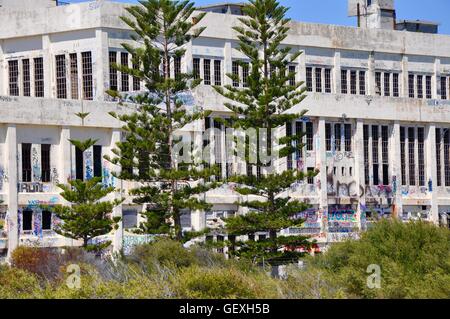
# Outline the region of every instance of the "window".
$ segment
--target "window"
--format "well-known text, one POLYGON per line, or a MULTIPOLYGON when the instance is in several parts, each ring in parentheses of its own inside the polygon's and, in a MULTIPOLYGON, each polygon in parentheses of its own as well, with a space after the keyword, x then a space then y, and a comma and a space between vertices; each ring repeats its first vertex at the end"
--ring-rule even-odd
MULTIPOLYGON (((303 122, 296 122, 295 129, 295 133, 298 138, 299 136, 299 142, 295 143, 297 144, 301 143, 301 142, 303 135, 303 122)), ((303 156, 302 152, 304 151, 301 149, 297 149, 296 152, 296 159, 297 161, 301 159, 303 156)))
POLYGON ((76 179, 79 180, 84 180, 83 163, 83 152, 77 146, 75 149, 75 159, 76 179))
POLYGON ((414 186, 416 185, 415 170, 415 130, 413 127, 409 127, 411 128, 408 128, 408 137, 409 167, 409 184, 410 186, 414 186))
POLYGON ((395 97, 399 97, 399 74, 397 73, 393 73, 393 96, 395 97))
POLYGON ((415 98, 415 91, 414 87, 415 77, 413 74, 409 74, 408 77, 408 83, 409 97, 411 98, 415 98))
POLYGON ((329 68, 325 69, 325 93, 331 93, 331 69, 327 69, 329 68))
MULTIPOLYGON (((441 77, 441 99, 445 100, 448 97, 447 92, 447 78, 445 77, 441 77)), ((450 96, 450 91, 449 94, 450 96)))
POLYGON ((380 72, 376 72, 375 75, 375 86, 376 84, 375 91, 376 95, 382 96, 381 95, 381 88, 382 90, 381 81, 381 77, 382 73, 380 72))
POLYGON ((30 63, 29 59, 25 59, 23 60, 22 61, 22 67, 23 71, 22 75, 23 85, 23 95, 26 96, 31 96, 31 84, 30 67, 30 63))
POLYGON ((42 211, 42 230, 51 230, 52 220, 52 213, 48 211, 42 211))
POLYGON ((351 139, 352 135, 351 128, 351 124, 345 124, 344 129, 345 147, 345 151, 347 152, 351 152, 352 149, 351 144, 351 139))
POLYGON ((364 157, 364 173, 365 185, 369 185, 370 183, 370 177, 369 158, 369 126, 364 124, 363 129, 363 137, 364 157))
MULTIPOLYGON (((69 55, 70 61, 70 71, 71 91, 71 95, 72 99, 77 99, 79 98, 78 89, 78 65, 77 54, 73 53, 69 55)), ((117 85, 117 77, 116 79, 116 87, 117 85)))
POLYGON ((316 83, 315 89, 316 87, 316 92, 322 92, 322 69, 320 68, 315 68, 315 85, 316 83))
POLYGON ((342 142, 341 124, 336 123, 334 127, 335 131, 335 150, 339 152, 341 151, 341 140, 342 142))
POLYGON ((417 78, 417 97, 419 98, 423 98, 423 77, 422 75, 418 75, 417 78))
POLYGON ((220 86, 221 84, 221 79, 222 75, 221 68, 221 61, 219 60, 214 60, 214 83, 216 86, 220 86))
MULTIPOLYGON (((150 160, 149 156, 149 152, 145 150, 140 150, 138 156, 139 165, 138 168, 139 178, 144 179, 148 178, 149 172, 150 160)), ((166 169, 169 165, 169 163, 163 163, 163 166, 166 166, 166 169)))
POLYGON ((180 79, 181 71, 181 57, 177 56, 175 56, 174 59, 174 77, 177 81, 178 80, 180 79))
POLYGON ((198 58, 194 58, 193 61, 193 75, 196 80, 200 79, 200 59, 198 58))
POLYGON ((34 68, 35 88, 35 97, 44 97, 44 77, 43 58, 41 57, 37 58, 34 58, 34 68))
POLYGON ((445 181, 445 186, 450 186, 450 130, 445 128, 444 133, 444 161, 445 181))
MULTIPOLYGON (((286 135, 287 137, 291 137, 293 135, 292 128, 292 123, 288 122, 287 124, 286 122, 286 135)), ((287 168, 288 170, 292 170, 293 169, 293 165, 292 154, 288 154, 287 159, 287 168)))
POLYGON ((109 64, 110 80, 110 89, 116 91, 118 90, 118 72, 114 65, 117 64, 117 52, 113 51, 110 51, 109 54, 109 60, 110 66, 109 64))
POLYGON ((427 99, 431 99, 432 97, 432 77, 430 76, 426 76, 426 97, 427 99))
MULTIPOLYGON (((129 77, 128 73, 122 71, 121 74, 121 91, 124 92, 128 92, 129 90, 129 77)), ((128 53, 126 52, 121 52, 121 66, 123 67, 127 67, 129 66, 128 57, 128 53)))
POLYGON ((93 98, 93 79, 92 60, 92 56, 91 52, 82 52, 82 69, 83 91, 83 98, 86 100, 92 100, 93 98))
POLYGON ((31 182, 32 180, 32 173, 31 154, 31 144, 27 143, 22 143, 22 182, 31 182))
POLYGON ((348 93, 347 76, 347 70, 341 70, 341 92, 342 94, 346 94, 348 93))
POLYGON ((366 95, 366 72, 364 71, 359 71, 359 94, 362 95, 366 95))
POLYGON ((330 123, 326 123, 325 126, 325 131, 326 147, 326 151, 330 151, 332 150, 331 135, 332 137, 331 125, 330 123))
POLYGON ((312 80, 312 69, 311 67, 307 67, 306 70, 306 83, 308 93, 313 91, 312 80))
POLYGON ((237 61, 233 61, 232 64, 232 73, 234 78, 233 79, 233 84, 232 82, 233 87, 239 87, 239 63, 237 61))
POLYGON ((390 96, 390 73, 384 73, 384 96, 390 96))
POLYGON ((382 170, 383 176, 383 185, 389 185, 389 137, 388 126, 382 126, 381 128, 382 158, 382 162, 383 166, 382 170))
POLYGON ((242 76, 243 86, 244 88, 248 87, 249 68, 249 63, 244 63, 242 67, 242 76))
POLYGON ((49 144, 42 144, 41 147, 41 176, 42 182, 50 182, 51 180, 51 176, 50 178, 51 173, 50 162, 50 148, 51 148, 49 144))
POLYGON ((442 186, 442 181, 441 152, 441 143, 442 139, 441 134, 441 130, 440 128, 436 128, 436 143, 435 147, 436 151, 436 156, 437 176, 437 185, 438 187, 442 186))
POLYGON ((379 175, 379 127, 374 125, 372 127, 372 153, 373 173, 373 185, 378 185, 380 184, 379 175))
POLYGON ((352 70, 351 72, 350 70, 350 92, 352 95, 356 95, 357 93, 357 75, 356 71, 352 70))
MULTIPOLYGON (((309 177, 307 178, 307 182, 309 185, 313 185, 314 183, 314 177, 309 177)), ((308 173, 312 173, 314 172, 314 168, 312 167, 308 167, 307 170, 308 173)))
POLYGON ((30 231, 32 230, 32 226, 33 212, 32 210, 27 209, 23 211, 22 216, 22 230, 25 231, 30 231))
POLYGON ((19 77, 18 60, 14 60, 12 61, 8 61, 9 71, 9 95, 14 96, 19 96, 19 77))
POLYGON ((204 65, 204 84, 207 85, 211 85, 211 60, 207 59, 204 59, 203 63, 204 65))
POLYGON ((418 168, 419 186, 425 186, 425 165, 424 144, 424 128, 420 126, 417 130, 418 150, 418 168))
MULTIPOLYGON (((289 70, 289 85, 291 86, 295 86, 296 84, 296 66, 294 65, 289 65, 288 72, 289 70)), ((327 87, 327 80, 326 82, 326 89, 327 87)), ((331 89, 331 84, 330 87, 331 89)))
MULTIPOLYGON (((133 76, 133 91, 140 91, 141 89, 141 84, 140 79, 139 77, 133 76)), ((134 70, 139 70, 139 64, 138 66, 137 62, 133 62, 133 64, 132 66, 134 70)), ((177 68, 174 69, 177 70, 177 68)))
POLYGON ((407 185, 406 166, 406 149, 405 151, 406 143, 406 134, 405 129, 406 128, 402 127, 400 129, 400 138, 401 158, 401 170, 402 182, 401 180, 402 185, 407 185))
POLYGON ((311 122, 307 122, 306 125, 306 150, 309 151, 313 151, 313 137, 314 139, 313 130, 313 123, 311 122))
POLYGON ((102 177, 102 146, 98 145, 94 145, 93 148, 93 159, 94 173, 94 177, 102 177))
POLYGON ((219 174, 218 179, 220 179, 222 170, 222 138, 223 124, 218 121, 214 120, 213 122, 214 128, 214 146, 215 162, 216 164, 219 168, 219 174))
POLYGON ((57 55, 56 58, 56 94, 58 99, 66 99, 67 97, 67 89, 66 68, 66 60, 65 55, 57 55))

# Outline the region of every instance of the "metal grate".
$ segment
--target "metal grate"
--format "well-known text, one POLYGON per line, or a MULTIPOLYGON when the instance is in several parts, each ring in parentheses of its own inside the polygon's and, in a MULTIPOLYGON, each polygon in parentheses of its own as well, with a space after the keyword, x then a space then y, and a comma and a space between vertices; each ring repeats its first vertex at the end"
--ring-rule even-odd
POLYGON ((93 98, 93 79, 92 58, 92 53, 90 52, 82 52, 82 72, 83 94, 83 98, 86 100, 92 100, 93 98))
POLYGON ((65 55, 57 55, 56 58, 56 93, 58 99, 66 99, 67 97, 67 87, 66 60, 65 55))
POLYGON ((19 96, 19 75, 18 60, 11 60, 13 61, 8 61, 9 79, 9 95, 14 96, 19 96))

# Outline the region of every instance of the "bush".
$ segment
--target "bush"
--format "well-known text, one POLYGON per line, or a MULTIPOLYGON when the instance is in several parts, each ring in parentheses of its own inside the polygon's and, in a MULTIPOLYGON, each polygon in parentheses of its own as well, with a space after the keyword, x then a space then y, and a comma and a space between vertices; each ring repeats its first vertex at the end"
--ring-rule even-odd
POLYGON ((20 269, 16 269, 5 266, 0 266, 0 299, 37 298, 41 297, 41 287, 39 284, 38 278, 34 275, 24 270, 20 269))

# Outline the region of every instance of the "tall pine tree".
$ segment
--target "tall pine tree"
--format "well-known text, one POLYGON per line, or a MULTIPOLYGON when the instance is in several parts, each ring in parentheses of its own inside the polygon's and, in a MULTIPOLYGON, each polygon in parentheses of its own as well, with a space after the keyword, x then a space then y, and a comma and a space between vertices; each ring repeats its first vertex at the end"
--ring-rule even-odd
POLYGON ((256 162, 246 167, 252 171, 256 165, 257 177, 250 172, 246 175, 237 176, 231 180, 238 183, 236 191, 242 195, 251 195, 251 199, 237 204, 248 209, 248 213, 227 219, 226 224, 227 233, 235 235, 251 235, 260 232, 269 233, 268 238, 256 242, 252 240, 234 243, 239 249, 233 249, 236 255, 259 261, 263 260, 273 265, 287 263, 297 260, 300 254, 289 248, 307 247, 311 244, 304 236, 279 236, 280 230, 291 227, 299 227, 304 222, 295 218, 296 214, 306 209, 307 205, 286 195, 288 189, 296 182, 306 177, 303 172, 295 169, 282 172, 277 168, 280 159, 302 149, 301 135, 280 137, 279 143, 281 147, 278 152, 272 147, 274 143, 274 131, 302 117, 307 111, 297 114, 287 114, 286 112, 305 98, 304 82, 295 82, 296 71, 293 67, 302 51, 295 52, 288 46, 281 44, 287 37, 290 20, 286 18, 287 8, 282 6, 275 0, 252 0, 243 9, 245 17, 239 18, 240 25, 233 27, 239 40, 238 50, 248 59, 238 62, 241 68, 249 71, 247 78, 241 78, 236 74, 228 74, 234 83, 245 82, 244 89, 229 85, 222 87, 215 87, 215 91, 232 101, 224 105, 233 112, 231 119, 234 123, 234 128, 243 130, 257 129, 256 143, 252 144, 251 139, 247 139, 245 160, 249 163, 251 151, 256 150, 256 162))
MULTIPOLYGON (((140 1, 140 5, 127 8, 129 16, 121 18, 134 32, 132 39, 136 42, 135 46, 123 44, 124 49, 131 54, 133 67, 114 65, 117 70, 132 75, 135 80, 145 82, 145 92, 130 98, 136 107, 135 111, 126 115, 110 114, 124 123, 123 129, 125 137, 112 152, 116 155, 107 159, 121 167, 121 173, 116 175, 120 179, 139 182, 140 186, 130 191, 135 203, 145 204, 146 209, 143 213, 145 221, 140 225, 141 232, 157 234, 168 233, 178 240, 182 240, 181 215, 185 209, 196 210, 205 210, 211 208, 199 195, 218 185, 209 178, 218 171, 215 167, 204 169, 202 163, 195 160, 195 154, 186 149, 181 151, 175 146, 182 141, 176 136, 177 131, 189 124, 204 117, 206 112, 185 104, 183 97, 197 86, 201 80, 194 80, 193 74, 182 73, 181 62, 184 55, 186 44, 199 36, 204 29, 194 27, 206 14, 194 15, 194 5, 191 1, 150 0, 140 1), (179 154, 184 158, 182 163, 179 154)), ((110 95, 121 98, 118 93, 109 91, 110 95)))

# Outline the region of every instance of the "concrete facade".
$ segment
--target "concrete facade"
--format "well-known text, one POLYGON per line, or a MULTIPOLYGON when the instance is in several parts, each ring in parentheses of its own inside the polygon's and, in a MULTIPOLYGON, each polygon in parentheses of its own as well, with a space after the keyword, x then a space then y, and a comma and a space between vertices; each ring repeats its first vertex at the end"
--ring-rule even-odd
MULTIPOLYGON (((341 240, 369 227, 375 216, 394 216, 406 220, 422 218, 437 223, 446 223, 450 205, 450 36, 390 30, 386 28, 359 28, 292 22, 286 44, 303 52, 294 66, 298 72, 297 81, 305 81, 309 91, 306 100, 291 111, 309 110, 306 117, 292 123, 282 130, 283 135, 306 131, 304 151, 280 162, 278 166, 280 170, 296 167, 304 170, 319 168, 321 172, 315 179, 294 184, 288 195, 308 201, 312 208, 300 214, 306 219, 305 228, 287 230, 282 233, 310 234, 322 244, 341 240)), ((118 17, 125 14, 124 4, 105 1, 95 1, 85 3, 50 7, 46 5, 25 8, 5 5, 0 10, 0 194, 1 200, 0 214, 7 226, 0 236, 0 249, 13 249, 18 245, 60 246, 78 244, 54 234, 51 228, 58 220, 39 209, 38 205, 62 203, 56 183, 65 183, 69 178, 102 176, 104 183, 125 191, 133 185, 112 178, 111 171, 117 169, 100 157, 109 153, 120 137, 120 124, 107 114, 111 111, 130 112, 132 105, 120 105, 109 100, 104 92, 111 86, 125 92, 138 91, 142 85, 129 76, 111 72, 109 65, 112 58, 121 63, 129 60, 120 44, 129 42, 130 32, 118 17), (69 139, 98 138, 97 145, 79 158, 69 139), (88 111, 90 116, 82 120, 74 114, 88 111)), ((208 27, 200 38, 187 45, 187 50, 179 68, 190 72, 196 67, 205 80, 209 77, 213 85, 233 84, 224 74, 244 71, 233 66, 233 61, 245 59, 237 50, 237 39, 232 27, 238 23, 237 15, 209 12, 200 24, 208 27)), ((240 198, 231 185, 204 194, 213 205, 212 212, 190 212, 184 219, 184 227, 196 230, 221 226, 221 218, 246 212, 233 205, 240 198)), ((214 127, 213 116, 227 116, 229 112, 223 105, 224 101, 206 81, 194 91, 195 105, 214 111, 210 119, 194 123, 184 130, 191 133, 204 131, 206 126, 214 127)), ((141 207, 134 207, 129 199, 113 213, 124 216, 124 227, 112 235, 116 250, 131 243, 126 230, 137 224, 141 207)), ((226 166, 227 149, 223 132, 211 137, 214 158, 223 162, 222 175, 246 173, 245 165, 236 161, 226 166)))

